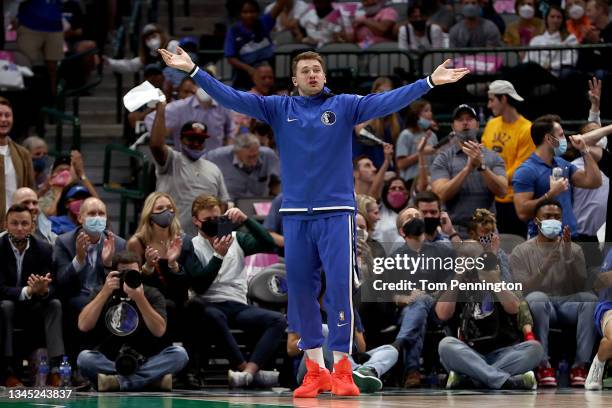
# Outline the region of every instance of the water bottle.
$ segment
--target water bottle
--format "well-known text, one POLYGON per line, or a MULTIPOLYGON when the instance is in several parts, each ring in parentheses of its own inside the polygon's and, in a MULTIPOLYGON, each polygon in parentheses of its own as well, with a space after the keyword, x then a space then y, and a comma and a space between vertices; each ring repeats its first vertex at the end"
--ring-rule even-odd
POLYGON ((39 364, 36 377, 36 387, 46 387, 48 374, 49 374, 49 367, 47 361, 47 357, 44 355, 42 355, 39 364))
POLYGON ((68 356, 63 356, 63 360, 61 364, 60 365, 59 370, 61 381, 61 386, 64 387, 70 387, 71 385, 71 379, 72 371, 70 363, 68 361, 68 356))

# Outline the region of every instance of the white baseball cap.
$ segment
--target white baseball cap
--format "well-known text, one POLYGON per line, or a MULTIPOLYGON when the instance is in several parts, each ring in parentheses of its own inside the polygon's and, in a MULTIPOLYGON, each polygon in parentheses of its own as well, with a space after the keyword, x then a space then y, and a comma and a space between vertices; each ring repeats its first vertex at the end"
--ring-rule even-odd
POLYGON ((501 95, 505 94, 520 102, 525 101, 516 91, 513 85, 509 81, 501 80, 496 80, 491 82, 489 86, 488 93, 491 94, 501 95))

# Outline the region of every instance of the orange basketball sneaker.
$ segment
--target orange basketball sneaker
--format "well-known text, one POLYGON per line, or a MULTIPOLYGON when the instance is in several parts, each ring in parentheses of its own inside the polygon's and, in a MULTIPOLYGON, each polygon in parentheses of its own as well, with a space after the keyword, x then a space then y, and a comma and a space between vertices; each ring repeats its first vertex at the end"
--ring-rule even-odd
POLYGON ((353 380, 351 363, 349 361, 347 356, 344 356, 339 362, 335 364, 333 373, 331 374, 332 384, 331 390, 333 395, 344 396, 359 396, 360 394, 359 388, 355 384, 353 380))
POLYGON ((294 398, 315 398, 319 393, 331 390, 332 378, 328 370, 320 367, 316 361, 306 358, 306 362, 307 372, 300 387, 294 390, 293 394, 294 398))

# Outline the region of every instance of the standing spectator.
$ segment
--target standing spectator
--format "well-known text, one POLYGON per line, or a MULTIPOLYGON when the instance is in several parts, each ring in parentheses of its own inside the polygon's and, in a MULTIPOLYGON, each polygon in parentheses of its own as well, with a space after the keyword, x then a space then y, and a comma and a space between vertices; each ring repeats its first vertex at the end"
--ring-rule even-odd
POLYGON ((558 201, 547 199, 538 203, 535 209, 534 221, 537 225, 537 236, 515 247, 510 256, 510 264, 514 280, 523 284, 523 290, 534 320, 534 330, 536 337, 541 343, 545 353, 537 372, 538 381, 541 386, 557 386, 555 372, 549 362, 549 330, 551 326, 576 327, 576 347, 574 363, 570 372, 570 381, 572 386, 584 386, 587 373, 584 366, 590 361, 596 337, 593 319, 597 298, 592 292, 585 291, 587 275, 584 255, 581 247, 571 241, 569 227, 562 222, 563 205, 558 201))
POLYGON ((58 61, 62 60, 64 56, 63 42, 64 40, 62 20, 62 0, 31 0, 20 3, 18 15, 19 27, 17 31, 17 45, 19 49, 29 60, 31 64, 36 65, 42 57, 48 70, 51 88, 51 94, 55 96, 57 83, 57 69, 58 61))
MULTIPOLYGON (((28 150, 11 140, 10 135, 13 125, 13 113, 11 105, 7 99, 0 97, 0 223, 4 222, 6 210, 10 207, 11 197, 18 188, 23 187, 35 188, 34 171, 31 156, 28 150)), ((4 229, 0 224, 0 230, 4 229)))
POLYGON ((240 198, 270 196, 270 182, 273 177, 279 177, 279 160, 277 155, 272 149, 260 145, 259 139, 253 134, 247 133, 236 136, 234 145, 221 147, 206 154, 205 158, 216 165, 223 175, 230 198, 234 201, 240 198))
POLYGON ((270 11, 260 16, 260 7, 258 2, 254 0, 244 0, 240 8, 239 21, 229 28, 226 37, 224 50, 225 56, 234 69, 234 76, 233 87, 240 89, 249 90, 253 83, 252 78, 255 74, 255 66, 260 63, 265 62, 273 63, 274 47, 270 35, 276 23, 276 19, 284 8, 287 0, 278 0, 270 11))
POLYGON ((64 353, 64 347, 62 329, 62 307, 60 301, 54 297, 55 276, 52 276, 52 249, 49 244, 30 235, 33 228, 33 216, 26 206, 18 204, 10 207, 6 215, 7 234, 0 238, 0 257, 3 261, 3 267, 0 273, 0 308, 3 325, 1 334, 3 348, 2 355, 7 371, 6 386, 10 387, 23 386, 15 376, 19 374, 14 348, 14 330, 16 322, 18 327, 32 330, 41 317, 44 321, 44 331, 50 360, 51 374, 48 378, 48 384, 57 387, 61 385, 57 369, 64 353))
POLYGON ((509 24, 503 38, 504 42, 509 46, 524 46, 528 45, 533 37, 541 34, 544 30, 544 22, 540 18, 535 16, 536 12, 536 0, 519 0, 515 2, 515 9, 519 17, 518 21, 509 24))
POLYGON ((485 19, 480 16, 481 10, 478 0, 461 0, 461 10, 464 17, 463 20, 457 23, 450 29, 449 38, 450 48, 465 47, 496 47, 502 45, 500 32, 496 25, 489 20, 485 19))
POLYGON ((549 199, 557 199, 561 204, 563 211, 563 223, 568 226, 573 237, 577 235, 577 224, 571 201, 572 194, 571 186, 593 189, 601 185, 601 175, 589 148, 581 138, 575 137, 570 137, 571 144, 583 155, 585 163, 585 170, 578 170, 575 166, 561 158, 567 148, 567 141, 561 124, 561 119, 555 115, 545 115, 533 122, 531 129, 531 136, 536 148, 535 152, 516 170, 512 182, 514 193, 514 203, 518 217, 524 222, 528 221, 528 236, 533 237, 538 233, 533 219, 535 215, 535 208, 542 202, 549 199), (553 177, 553 168, 560 168, 561 174, 557 174, 553 177))
POLYGON ((437 136, 433 131, 438 127, 434 120, 430 103, 424 100, 420 100, 411 104, 407 111, 405 123, 406 127, 400 134, 397 143, 396 157, 397 167, 400 172, 401 177, 406 181, 409 186, 412 186, 414 180, 418 175, 420 168, 418 164, 418 156, 417 147, 422 139, 426 138, 426 144, 423 150, 423 154, 427 156, 427 165, 432 165, 436 150, 434 147, 438 142, 437 136))
POLYGON ((23 140, 22 145, 24 147, 28 150, 32 159, 35 181, 35 185, 37 189, 41 188, 44 183, 46 182, 49 175, 48 160, 49 162, 48 149, 48 145, 43 139, 37 136, 30 136, 23 140))
MULTIPOLYGON (((304 0, 288 0, 276 20, 276 24, 274 28, 274 33, 288 33, 293 40, 288 42, 298 43, 301 42, 304 36, 299 24, 300 18, 309 11, 309 6, 304 0)), ((266 6, 264 13, 271 13, 276 3, 275 2, 266 6)))
POLYGON ((410 6, 408 10, 408 23, 399 27, 398 36, 398 47, 403 50, 412 50, 410 51, 426 50, 432 48, 442 48, 444 45, 444 33, 439 25, 432 23, 428 23, 426 16, 423 13, 422 7, 419 2, 410 6))
MULTIPOLYGON (((589 0, 586 9, 586 13, 591 23, 589 30, 587 31, 583 40, 583 44, 591 44, 612 43, 612 24, 609 18, 609 13, 608 2, 605 0, 589 0)), ((601 80, 612 68, 612 53, 608 50, 580 50, 577 66, 580 70, 594 74, 601 80)))
POLYGON ((343 40, 344 34, 340 9, 335 7, 331 0, 313 0, 313 6, 300 20, 300 25, 306 33, 306 37, 301 42, 312 45, 318 48, 326 44, 343 40))
POLYGON ((511 186, 513 176, 516 169, 536 150, 530 135, 531 122, 517 112, 518 102, 525 101, 516 91, 509 81, 496 80, 489 85, 488 94, 488 107, 495 117, 487 122, 481 139, 484 146, 498 153, 505 162, 506 174, 509 187, 505 196, 496 198, 496 209, 499 229, 500 233, 510 233, 525 237, 527 232, 526 224, 517 217, 513 202, 513 194, 511 186))
POLYGON ((24 205, 32 213, 34 228, 32 236, 45 243, 52 245, 54 245, 57 235, 51 231, 51 223, 42 212, 40 212, 38 196, 35 191, 27 187, 22 187, 13 194, 12 201, 13 205, 17 204, 24 205))
POLYGON ((393 28, 398 19, 397 11, 391 7, 385 7, 385 0, 362 0, 362 4, 365 16, 361 17, 357 17, 353 23, 354 37, 354 41, 349 34, 349 41, 355 42, 362 48, 367 48, 372 45, 382 42, 394 41, 393 28))
POLYGON ((503 160, 498 153, 478 144, 477 134, 479 126, 475 110, 466 104, 459 106, 454 110, 452 128, 457 139, 449 147, 437 155, 431 168, 432 186, 432 191, 437 194, 445 205, 450 217, 455 224, 461 236, 465 236, 467 226, 475 209, 480 208, 494 210, 494 196, 505 196, 508 184, 503 160))
POLYGON ((216 165, 203 157, 204 153, 205 141, 208 137, 206 126, 198 122, 188 122, 182 125, 180 136, 180 142, 181 152, 169 148, 165 143, 166 136, 165 113, 166 104, 161 102, 156 105, 156 115, 151 130, 150 148, 155 161, 157 180, 156 191, 164 192, 177 199, 175 204, 178 209, 179 219, 184 232, 190 235, 195 235, 195 229, 191 221, 191 204, 196 197, 201 194, 214 194, 224 201, 230 200, 222 174, 216 165))
POLYGON ((590 22, 585 12, 586 6, 586 0, 566 0, 565 7, 568 19, 566 23, 567 31, 575 36, 579 44, 580 42, 581 44, 590 26, 590 22))
POLYGON ((353 173, 355 185, 355 190, 356 194, 366 194, 372 196, 377 200, 380 199, 382 190, 384 186, 387 170, 393 159, 393 148, 391 144, 384 145, 385 159, 381 167, 377 169, 370 158, 365 155, 360 155, 353 159, 353 173))

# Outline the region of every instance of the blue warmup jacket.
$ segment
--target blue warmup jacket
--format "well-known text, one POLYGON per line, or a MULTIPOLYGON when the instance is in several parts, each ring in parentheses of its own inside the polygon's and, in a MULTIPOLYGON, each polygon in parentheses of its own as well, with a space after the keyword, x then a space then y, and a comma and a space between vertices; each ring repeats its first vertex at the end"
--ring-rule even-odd
POLYGON ((316 212, 355 209, 354 181, 352 171, 352 138, 354 126, 371 119, 385 116, 408 105, 429 91, 433 86, 429 77, 391 91, 364 96, 344 94, 334 95, 326 89, 316 96, 272 96, 264 97, 236 90, 218 81, 197 67, 190 74, 201 88, 221 105, 269 124, 273 129, 281 160, 281 178, 283 193, 283 203, 280 211, 284 213, 311 214, 316 212))

